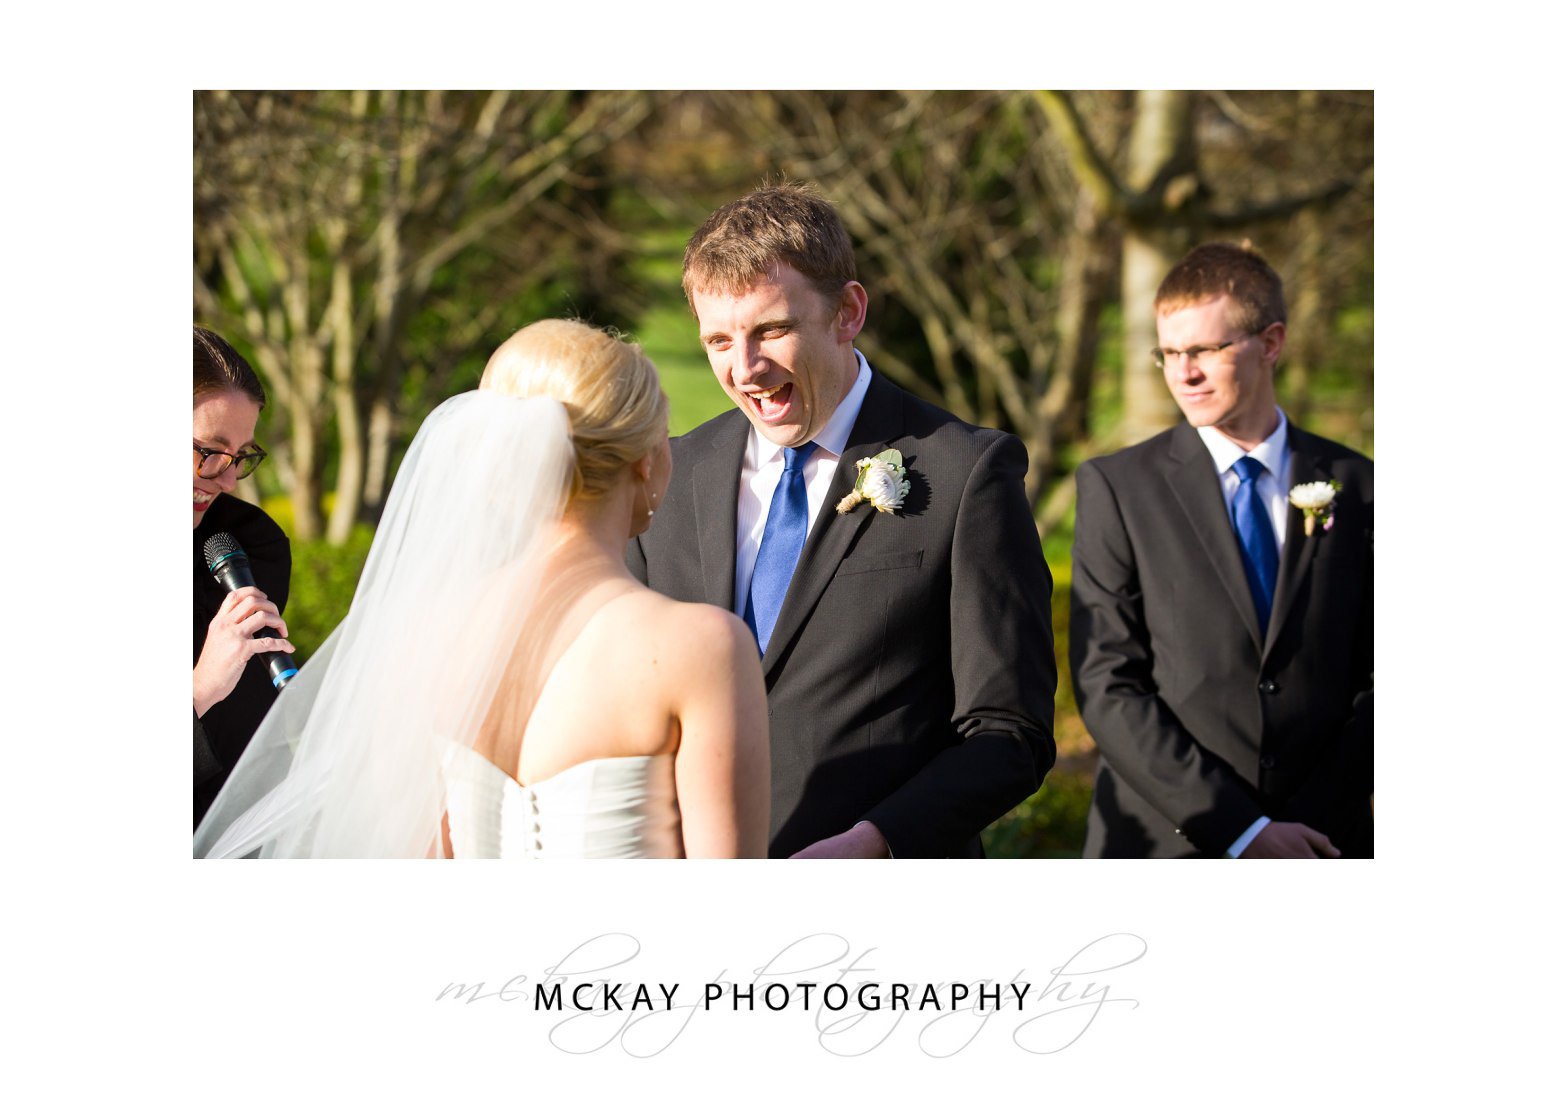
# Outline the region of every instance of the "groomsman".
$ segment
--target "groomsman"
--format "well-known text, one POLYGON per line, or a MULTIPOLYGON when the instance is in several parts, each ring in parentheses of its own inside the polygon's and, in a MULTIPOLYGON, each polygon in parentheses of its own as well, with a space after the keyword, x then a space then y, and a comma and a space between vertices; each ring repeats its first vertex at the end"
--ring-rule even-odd
POLYGON ((716 211, 692 237, 685 255, 684 284, 712 370, 736 407, 673 442, 674 474, 653 526, 630 546, 627 563, 649 586, 680 600, 711 602, 743 616, 757 638, 768 695, 772 750, 771 856, 936 857, 982 855, 979 832, 1038 788, 1053 760, 1052 716, 1055 679, 1049 609, 1050 581, 1023 488, 1027 452, 1014 436, 969 425, 893 385, 853 347, 869 306, 848 236, 831 205, 807 187, 781 186, 759 190, 716 211))
POLYGON ((1077 475, 1070 660, 1079 706, 1101 753, 1084 854, 1089 857, 1308 857, 1372 856, 1372 678, 1373 464, 1367 457, 1291 425, 1275 401, 1274 371, 1286 340, 1286 307, 1278 274, 1250 247, 1210 242, 1191 251, 1165 278, 1154 299, 1159 347, 1153 352, 1186 422, 1133 447, 1082 464, 1077 475))

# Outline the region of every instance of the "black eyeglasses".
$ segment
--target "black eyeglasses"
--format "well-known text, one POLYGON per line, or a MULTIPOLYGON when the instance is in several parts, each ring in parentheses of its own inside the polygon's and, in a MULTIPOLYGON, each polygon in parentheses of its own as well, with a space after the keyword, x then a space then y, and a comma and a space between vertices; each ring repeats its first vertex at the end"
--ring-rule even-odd
POLYGON ((207 448, 193 442, 196 475, 204 479, 217 479, 232 466, 238 466, 237 478, 243 479, 250 476, 267 456, 267 452, 259 447, 237 455, 222 451, 207 448))

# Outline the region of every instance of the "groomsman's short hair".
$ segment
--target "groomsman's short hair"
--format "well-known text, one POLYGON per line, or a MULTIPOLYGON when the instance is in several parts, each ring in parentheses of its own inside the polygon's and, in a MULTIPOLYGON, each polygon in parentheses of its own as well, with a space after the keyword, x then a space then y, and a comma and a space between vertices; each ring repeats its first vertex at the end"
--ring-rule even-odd
POLYGON ((690 238, 684 256, 682 282, 689 304, 695 291, 715 291, 731 295, 741 294, 779 263, 788 264, 808 279, 827 298, 836 304, 846 284, 857 278, 852 242, 832 205, 809 183, 787 183, 761 188, 716 210, 690 238))
POLYGON ((1286 308, 1282 282, 1276 271, 1247 243, 1208 242, 1194 248, 1174 266, 1161 283, 1155 296, 1154 307, 1157 314, 1164 314, 1223 295, 1230 295, 1239 311, 1232 327, 1251 333, 1259 333, 1274 322, 1286 323, 1286 308))

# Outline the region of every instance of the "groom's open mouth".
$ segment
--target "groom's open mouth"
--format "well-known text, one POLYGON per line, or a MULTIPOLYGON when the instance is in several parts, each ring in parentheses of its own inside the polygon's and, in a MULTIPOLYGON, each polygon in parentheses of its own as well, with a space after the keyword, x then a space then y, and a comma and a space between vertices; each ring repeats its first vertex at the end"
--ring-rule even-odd
POLYGON ((757 392, 745 394, 751 406, 764 422, 777 422, 787 414, 792 397, 793 389, 792 383, 785 383, 757 392))

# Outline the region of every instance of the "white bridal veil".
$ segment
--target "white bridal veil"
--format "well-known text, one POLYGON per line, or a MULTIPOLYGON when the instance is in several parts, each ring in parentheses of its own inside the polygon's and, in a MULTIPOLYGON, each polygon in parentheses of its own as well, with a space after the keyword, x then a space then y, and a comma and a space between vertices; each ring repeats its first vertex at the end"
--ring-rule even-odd
POLYGON ((473 743, 538 589, 542 552, 562 509, 574 458, 565 408, 552 398, 520 399, 481 389, 455 397, 438 406, 421 426, 398 473, 348 615, 278 697, 194 836, 194 852, 202 857, 424 857, 439 853, 444 796, 441 768, 442 742, 473 743))

